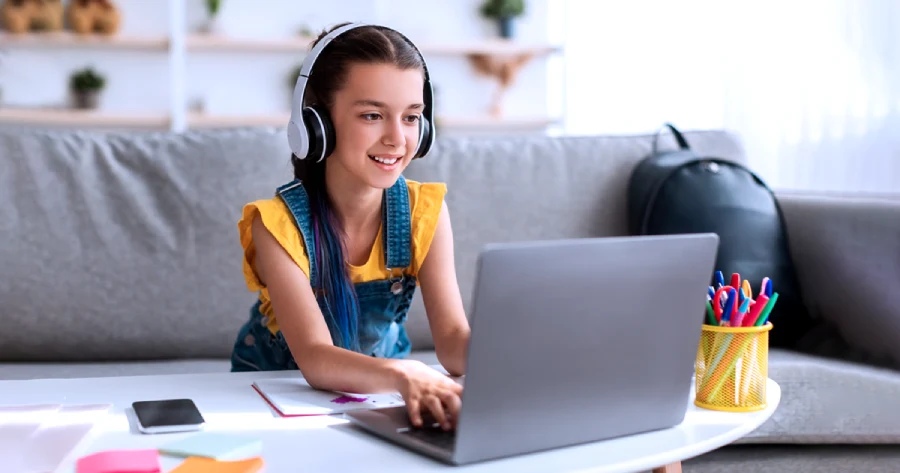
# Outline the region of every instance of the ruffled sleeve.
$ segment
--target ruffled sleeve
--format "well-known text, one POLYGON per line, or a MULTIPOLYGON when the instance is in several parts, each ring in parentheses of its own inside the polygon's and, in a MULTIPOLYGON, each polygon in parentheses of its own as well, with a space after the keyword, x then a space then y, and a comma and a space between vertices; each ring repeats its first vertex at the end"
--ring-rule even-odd
POLYGON ((413 276, 417 275, 428 254, 437 226, 438 220, 447 190, 446 184, 440 183, 420 183, 413 181, 408 181, 411 210, 412 238, 412 251, 411 272, 413 276))
POLYGON ((254 292, 263 290, 264 286, 260 280, 254 263, 256 251, 252 236, 251 223, 259 215, 263 224, 305 274, 309 277, 309 262, 301 235, 294 222, 290 211, 281 199, 277 197, 272 199, 255 201, 244 206, 241 218, 238 223, 240 241, 244 251, 243 272, 249 290, 254 292))

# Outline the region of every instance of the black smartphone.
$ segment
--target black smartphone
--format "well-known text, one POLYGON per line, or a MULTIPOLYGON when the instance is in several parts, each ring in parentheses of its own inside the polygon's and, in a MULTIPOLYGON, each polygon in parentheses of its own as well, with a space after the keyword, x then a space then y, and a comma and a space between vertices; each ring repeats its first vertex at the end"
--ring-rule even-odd
POLYGON ((202 430, 205 420, 196 406, 191 399, 168 399, 166 400, 153 400, 132 402, 132 407, 138 423, 138 428, 141 432, 149 434, 156 433, 167 433, 202 430))

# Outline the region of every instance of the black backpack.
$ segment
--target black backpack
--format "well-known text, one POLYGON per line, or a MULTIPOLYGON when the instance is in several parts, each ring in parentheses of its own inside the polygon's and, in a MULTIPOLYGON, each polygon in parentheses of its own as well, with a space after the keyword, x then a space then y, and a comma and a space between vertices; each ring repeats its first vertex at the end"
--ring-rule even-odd
MULTIPOLYGON (((637 165, 631 175, 628 190, 628 209, 629 231, 632 235, 651 235, 714 232, 721 238, 715 268, 722 271, 727 285, 733 272, 751 283, 754 299, 758 295, 763 277, 769 277, 779 298, 768 319, 774 326, 769 334, 771 346, 792 347, 813 325, 804 305, 790 254, 782 212, 772 191, 757 175, 739 163, 715 157, 701 157, 692 151, 682 134, 672 124, 666 124, 678 142, 679 150, 657 151, 658 132, 654 138, 652 153, 637 165)), ((710 284, 714 286, 714 274, 710 274, 710 284)))

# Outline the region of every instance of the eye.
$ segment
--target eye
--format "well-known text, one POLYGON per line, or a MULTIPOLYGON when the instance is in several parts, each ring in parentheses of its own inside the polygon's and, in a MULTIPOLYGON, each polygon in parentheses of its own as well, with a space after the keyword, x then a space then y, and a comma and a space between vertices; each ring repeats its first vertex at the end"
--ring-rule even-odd
POLYGON ((376 120, 381 117, 380 116, 379 114, 375 113, 369 113, 367 114, 363 114, 362 117, 365 120, 372 121, 376 120))
POLYGON ((417 115, 411 115, 407 117, 406 117, 408 121, 413 122, 415 122, 419 120, 419 116, 417 115))

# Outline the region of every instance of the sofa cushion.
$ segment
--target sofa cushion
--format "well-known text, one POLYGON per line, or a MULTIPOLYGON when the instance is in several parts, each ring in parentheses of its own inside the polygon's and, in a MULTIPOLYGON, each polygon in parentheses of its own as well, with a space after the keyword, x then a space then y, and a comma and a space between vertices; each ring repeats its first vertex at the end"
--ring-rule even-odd
POLYGON ((180 134, 20 130, 0 129, 0 246, 0 319, 4 328, 0 333, 0 360, 56 361, 123 360, 228 357, 240 325, 247 319, 255 295, 247 290, 241 271, 242 254, 236 226, 244 202, 272 196, 276 186, 292 178, 288 146, 282 131, 242 130, 180 134))
MULTIPOLYGON (((440 181, 448 184, 446 199, 453 224, 457 274, 467 313, 471 314, 470 297, 474 286, 475 266, 479 251, 487 243, 531 240, 627 235, 626 194, 630 174, 637 163, 651 153, 653 135, 629 136, 570 136, 560 137, 538 136, 461 137, 438 139, 432 153, 424 159, 413 161, 405 172, 406 177, 421 181, 440 181)), ((745 163, 744 151, 736 136, 722 131, 695 131, 683 133, 690 145, 699 155, 710 155, 745 163)), ((417 297, 411 309, 409 327, 413 347, 429 349, 432 345, 421 299, 417 297)), ((669 134, 660 136, 660 150, 675 145, 669 134)))
MULTIPOLYGON (((900 370, 900 281, 900 194, 892 197, 862 195, 848 196, 807 195, 781 192, 778 197, 785 216, 793 256, 806 302, 811 314, 829 325, 827 332, 833 327, 841 339, 868 362, 891 365, 900 370)), ((833 342, 812 332, 797 343, 805 351, 824 351, 818 346, 833 342)))
MULTIPOLYGON (((0 202, 0 231, 5 237, 0 249, 0 320, 8 330, 0 331, 0 361, 107 361, 228 357, 240 324, 245 321, 255 295, 247 290, 241 271, 242 256, 236 226, 244 203, 273 195, 275 187, 293 178, 284 129, 207 130, 184 133, 113 133, 6 128, 0 129, 0 202)), ((451 137, 439 139, 431 155, 412 164, 406 174, 412 179, 446 181, 449 185, 448 205, 453 215, 460 286, 467 306, 473 285, 475 258, 483 244, 496 241, 623 234, 625 230, 625 188, 633 165, 650 151, 651 136, 575 137, 499 137, 451 137)), ((685 135, 698 152, 743 160, 742 150, 735 137, 723 132, 690 132, 685 135)), ((416 297, 409 321, 414 350, 433 348, 420 297, 416 297)))
POLYGON ((880 443, 900 444, 900 372, 853 362, 837 360, 773 348, 770 353, 769 377, 778 383, 782 391, 781 403, 771 418, 752 433, 737 442, 739 443, 875 444, 880 443))

